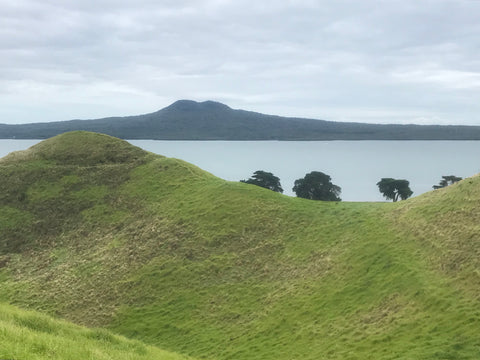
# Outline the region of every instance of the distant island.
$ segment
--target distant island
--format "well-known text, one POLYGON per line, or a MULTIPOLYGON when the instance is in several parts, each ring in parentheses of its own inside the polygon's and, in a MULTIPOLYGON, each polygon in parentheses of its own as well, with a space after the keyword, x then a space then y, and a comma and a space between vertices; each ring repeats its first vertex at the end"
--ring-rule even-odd
POLYGON ((227 105, 213 101, 197 102, 189 100, 180 100, 156 112, 142 115, 121 117, 112 117, 90 120, 75 120, 12 125, 13 124, 0 124, 0 139, 44 139, 66 132, 80 130, 102 133, 124 139, 185 140, 280 140, 291 141, 336 140, 480 140, 480 126, 465 126, 371 124, 348 122, 340 122, 268 115, 250 111, 232 109, 227 105))

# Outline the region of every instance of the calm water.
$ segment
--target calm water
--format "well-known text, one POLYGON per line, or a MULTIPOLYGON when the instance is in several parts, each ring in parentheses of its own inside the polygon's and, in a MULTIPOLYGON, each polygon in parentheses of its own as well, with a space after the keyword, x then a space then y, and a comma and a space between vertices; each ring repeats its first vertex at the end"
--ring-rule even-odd
MULTIPOLYGON (((291 189, 295 180, 314 170, 323 172, 331 176, 333 183, 342 187, 341 198, 346 201, 384 201, 375 184, 383 177, 408 179, 415 196, 432 189, 432 185, 438 184, 442 175, 454 175, 462 177, 468 177, 480 172, 480 142, 470 141, 352 141, 306 142, 252 141, 174 141, 134 140, 130 143, 149 151, 171 157, 179 158, 194 164, 223 179, 235 181, 248 178, 257 170, 269 171, 278 176, 287 195, 293 195, 291 189)), ((0 156, 5 156, 8 152, 27 148, 39 141, 33 140, 0 140, 0 156)))
POLYGON ((10 140, 0 139, 0 157, 2 157, 13 151, 22 150, 26 149, 31 146, 39 142, 41 140, 10 140))

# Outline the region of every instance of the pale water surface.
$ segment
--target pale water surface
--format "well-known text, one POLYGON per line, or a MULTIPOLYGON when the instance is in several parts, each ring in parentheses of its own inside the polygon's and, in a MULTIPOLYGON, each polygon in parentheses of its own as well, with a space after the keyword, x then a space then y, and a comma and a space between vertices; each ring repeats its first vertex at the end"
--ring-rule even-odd
POLYGON ((345 201, 384 201, 375 184, 383 177, 401 178, 409 180, 415 196, 431 190, 433 185, 438 183, 443 175, 454 175, 462 177, 468 177, 480 172, 480 142, 476 141, 315 141, 309 142, 249 141, 170 141, 136 140, 131 143, 147 150, 170 157, 180 158, 196 165, 221 178, 234 181, 248 178, 257 170, 269 171, 279 177, 285 194, 294 195, 291 190, 295 180, 314 170, 323 172, 331 176, 333 182, 342 188, 341 198, 345 201))
MULTIPOLYGON (((375 184, 383 177, 401 178, 409 180, 415 196, 431 190, 433 185, 438 183, 443 175, 454 175, 464 177, 472 176, 480 171, 480 142, 472 141, 329 141, 319 142, 241 141, 178 141, 132 140, 131 143, 149 151, 170 157, 183 159, 223 179, 235 181, 248 178, 257 170, 269 171, 278 176, 287 195, 293 195, 291 189, 295 180, 302 177, 310 171, 321 171, 331 176, 334 183, 342 188, 341 198, 345 201, 384 201, 375 184)), ((0 140, 0 157, 12 151, 25 149, 39 141, 37 140, 0 140)))
POLYGON ((24 150, 35 144, 39 142, 41 140, 22 140, 4 139, 0 139, 0 157, 3 157, 9 153, 15 151, 20 150, 24 150))

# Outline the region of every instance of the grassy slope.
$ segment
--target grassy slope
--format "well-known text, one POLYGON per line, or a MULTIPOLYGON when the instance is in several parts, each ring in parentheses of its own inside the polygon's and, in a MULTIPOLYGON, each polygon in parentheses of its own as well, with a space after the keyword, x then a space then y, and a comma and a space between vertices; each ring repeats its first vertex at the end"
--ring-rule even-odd
POLYGON ((373 356, 377 359, 477 359, 480 353, 479 258, 480 178, 475 177, 448 188, 397 204, 375 203, 326 203, 291 198, 247 184, 226 182, 182 161, 149 154, 113 138, 87 133, 70 133, 41 143, 26 152, 10 155, 0 163, 0 229, 0 273, 4 299, 62 316, 82 324, 107 327, 128 336, 193 356, 223 359, 367 359, 373 356))
POLYGON ((102 329, 88 329, 30 311, 23 310, 4 304, 0 304, 0 358, 5 359, 65 360, 108 359, 149 360, 153 359, 164 360, 179 360, 188 358, 175 354, 170 353, 145 345, 138 341, 129 340, 102 329))

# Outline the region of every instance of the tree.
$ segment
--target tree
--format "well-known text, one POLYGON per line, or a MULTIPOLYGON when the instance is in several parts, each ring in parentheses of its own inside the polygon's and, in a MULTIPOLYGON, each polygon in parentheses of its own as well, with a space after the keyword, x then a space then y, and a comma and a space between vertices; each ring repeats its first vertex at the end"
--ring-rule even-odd
POLYGON ((341 192, 341 188, 331 182, 331 177, 321 172, 313 171, 307 174, 306 174, 304 178, 295 180, 294 186, 292 190, 296 193, 297 197, 314 200, 333 201, 342 201, 339 196, 341 192))
POLYGON ((280 183, 280 179, 269 172, 267 172, 260 170, 254 172, 252 177, 247 180, 240 180, 240 182, 256 185, 265 188, 269 189, 276 192, 283 193, 283 189, 280 183))
POLYGON ((413 193, 409 186, 409 181, 405 180, 396 179, 390 178, 382 178, 377 184, 379 190, 383 195, 387 199, 391 199, 394 203, 399 199, 404 200, 410 197, 413 193))
POLYGON ((450 176, 442 176, 442 180, 439 183, 439 185, 435 185, 434 184, 433 189, 437 189, 445 187, 450 185, 461 180, 463 178, 452 175, 448 175, 450 176))

